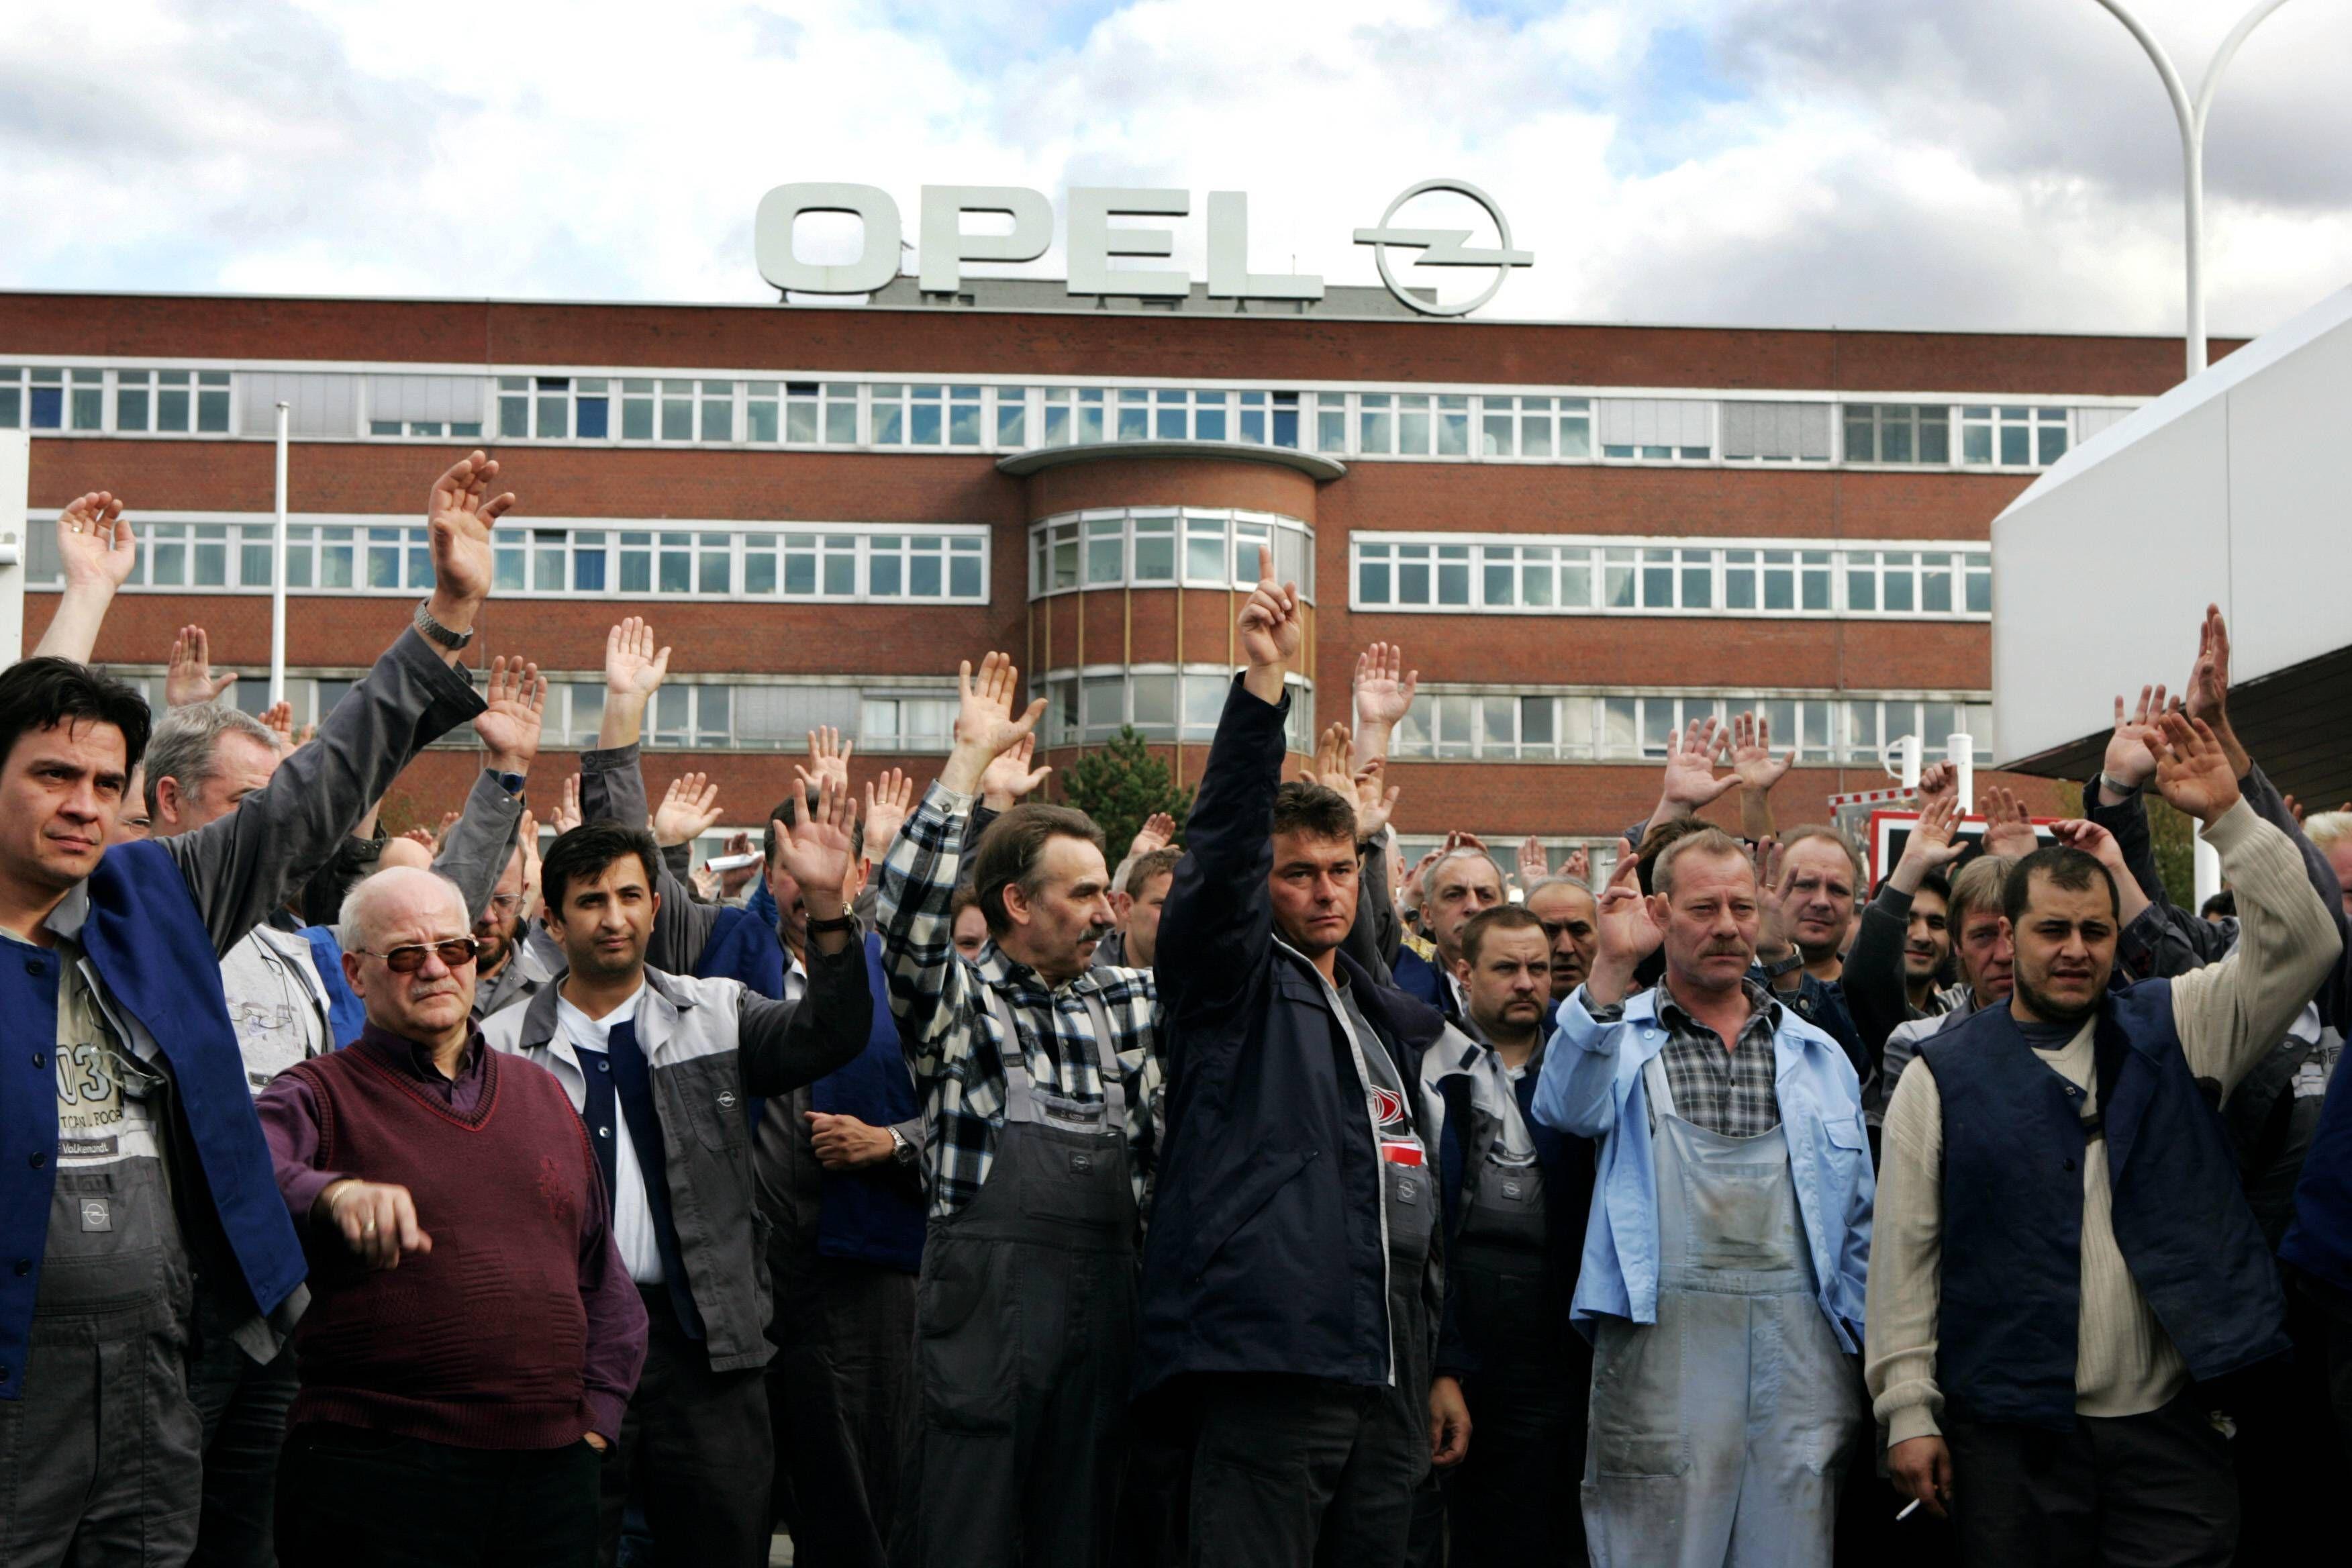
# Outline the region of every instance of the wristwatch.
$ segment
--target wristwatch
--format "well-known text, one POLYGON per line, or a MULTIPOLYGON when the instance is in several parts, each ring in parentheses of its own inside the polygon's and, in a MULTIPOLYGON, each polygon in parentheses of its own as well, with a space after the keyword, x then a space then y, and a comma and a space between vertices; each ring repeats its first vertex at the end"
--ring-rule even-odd
POLYGON ((1801 951, 1793 950, 1782 959, 1761 963, 1762 972, 1769 982, 1784 976, 1803 966, 1805 961, 1801 951))
POLYGON ((916 1161, 919 1152, 895 1125, 887 1129, 893 1145, 891 1156, 895 1163, 902 1166, 912 1165, 916 1161))
POLYGON ((429 614, 429 599, 419 602, 413 618, 414 628, 425 639, 442 647, 453 650, 461 650, 469 645, 476 634, 471 630, 458 632, 443 626, 429 614))
POLYGON ((500 772, 494 775, 502 789, 511 795, 520 796, 523 795, 527 782, 526 775, 520 773, 500 772))
POLYGON ((854 915, 845 912, 842 915, 830 919, 809 918, 805 930, 811 935, 840 931, 854 931, 857 924, 854 915))

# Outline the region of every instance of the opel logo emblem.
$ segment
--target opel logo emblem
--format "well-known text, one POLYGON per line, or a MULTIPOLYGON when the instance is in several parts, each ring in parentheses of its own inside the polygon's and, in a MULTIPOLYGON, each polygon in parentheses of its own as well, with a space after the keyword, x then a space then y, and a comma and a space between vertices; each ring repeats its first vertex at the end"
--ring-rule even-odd
POLYGON ((1532 266, 1533 252, 1513 249, 1508 222, 1495 201, 1476 186, 1460 179, 1435 178, 1413 184, 1391 202, 1378 226, 1354 230, 1355 243, 1372 246, 1381 279, 1391 293, 1412 310, 1432 316, 1461 316, 1476 310, 1495 297, 1512 268, 1532 266), (1488 286, 1473 299, 1452 304, 1420 298, 1405 290, 1391 268, 1390 247, 1421 250, 1420 264, 1432 266, 1494 268, 1495 275, 1488 286), (1492 248, 1467 247, 1471 230, 1393 226, 1397 213, 1415 197, 1440 191, 1459 195, 1477 205, 1496 226, 1499 246, 1492 248))

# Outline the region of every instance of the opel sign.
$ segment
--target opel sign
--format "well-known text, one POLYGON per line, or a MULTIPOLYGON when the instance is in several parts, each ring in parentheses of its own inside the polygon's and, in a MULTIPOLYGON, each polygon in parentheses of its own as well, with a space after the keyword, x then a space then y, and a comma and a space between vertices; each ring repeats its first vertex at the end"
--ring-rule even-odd
MULTIPOLYGON (((1507 222, 1493 199, 1467 182, 1438 178, 1412 185, 1390 204, 1378 226, 1355 230, 1355 242, 1373 247, 1381 280, 1396 298, 1419 313, 1443 316, 1465 315, 1492 299, 1512 268, 1532 265, 1532 252, 1513 248, 1507 222), (1489 286, 1467 302, 1443 304, 1405 289, 1391 266, 1391 249, 1414 250, 1423 265, 1496 269, 1489 286), (1471 246, 1471 230, 1398 226, 1398 214, 1418 196, 1439 192, 1460 195, 1482 208, 1496 227, 1495 247, 1471 246)), ((894 197, 879 187, 856 184, 798 183, 774 187, 760 202, 754 222, 755 260, 767 281, 788 294, 871 295, 898 277, 905 229, 894 197), (858 219, 859 245, 852 259, 827 264, 803 260, 793 247, 796 221, 812 212, 847 215, 858 219)), ((1119 218, 1180 219, 1192 215, 1191 193, 1170 188, 1070 187, 1066 216, 1067 289, 1073 297, 1187 298, 1195 280, 1183 269, 1114 264, 1169 258, 1176 247, 1172 227, 1113 226, 1119 218)), ((1043 192, 1016 186, 929 185, 922 187, 916 267, 920 289, 928 294, 959 291, 965 262, 1022 263, 1043 258, 1053 240, 1055 213, 1043 192), (1010 220, 1005 232, 971 232, 964 222, 971 213, 1010 220)), ((1320 275, 1251 271, 1245 194, 1209 192, 1206 205, 1207 294, 1213 300, 1320 300, 1326 290, 1320 275)))

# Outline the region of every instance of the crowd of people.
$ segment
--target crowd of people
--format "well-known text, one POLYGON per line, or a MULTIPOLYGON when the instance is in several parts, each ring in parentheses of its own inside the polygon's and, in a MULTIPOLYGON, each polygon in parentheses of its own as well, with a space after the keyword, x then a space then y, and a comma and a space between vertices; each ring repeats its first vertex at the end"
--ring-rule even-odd
POLYGON ((1408 868, 1388 750, 1418 679, 1387 644, 1359 657, 1349 714, 1294 768, 1285 731, 1306 616, 1267 559, 1235 622, 1236 672, 1187 821, 1152 817, 1113 864, 1100 827, 1049 794, 1018 671, 1001 653, 961 664, 952 752, 928 784, 889 768, 853 792, 848 744, 815 732, 745 865, 697 869, 689 851, 727 813, 698 774, 649 798, 639 742, 670 654, 638 616, 612 628, 597 744, 529 810, 547 686, 533 662, 465 659, 491 586, 499 464, 475 452, 431 489, 432 595, 313 732, 224 704, 200 627, 181 634, 162 710, 89 660, 138 541, 115 496, 85 495, 57 523, 66 587, 38 650, 0 676, 0 1026, 14 1043, 0 1090, 0 1564, 764 1564, 781 1526, 803 1568, 1233 1565, 2267 1563, 2321 1521, 2352 1450, 2352 1095, 2333 1079, 2351 999, 2352 813, 2302 816, 2231 729, 2227 627, 2209 613, 2186 689, 2123 701, 2081 817, 2043 826, 1990 789, 1979 837, 1948 768, 1922 777, 1916 819, 1883 879, 1835 827, 1777 825, 1770 795, 1791 763, 1751 714, 1674 736, 1656 808, 1627 829, 1605 886, 1529 839, 1507 869, 1466 832, 1408 868), (422 748, 468 724, 485 767, 437 831, 386 834, 381 803, 422 748), (2231 884, 2224 907, 2177 908, 2155 866, 2148 795, 2197 820, 2231 884), (1737 795, 1736 831, 1700 815, 1737 795))

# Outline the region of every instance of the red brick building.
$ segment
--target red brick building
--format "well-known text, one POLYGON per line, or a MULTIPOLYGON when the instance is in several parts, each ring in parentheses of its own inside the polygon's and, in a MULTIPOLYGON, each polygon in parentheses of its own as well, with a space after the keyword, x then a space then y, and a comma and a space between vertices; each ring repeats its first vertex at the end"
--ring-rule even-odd
MULTIPOLYGON (((858 737, 858 775, 897 763, 927 778, 943 750, 956 660, 1002 647, 1046 697, 1052 760, 1132 722, 1196 777, 1231 663, 1231 621, 1263 540, 1307 589, 1314 613, 1293 741, 1347 711, 1354 652, 1373 638, 1402 643, 1425 695, 1399 742, 1400 830, 1600 842, 1651 805, 1667 727, 1695 713, 1759 708, 1803 754, 1778 805, 1783 823, 1820 816, 1831 793, 1879 786, 1885 740, 1967 731, 1989 763, 1989 521, 2051 460, 2178 379, 2178 342, 2110 337, 1628 327, 1414 319, 1372 290, 1337 289, 1313 308, 1008 308, 892 292, 863 308, 660 306, 0 294, 0 426, 32 429, 27 643, 55 605, 47 521, 72 495, 103 486, 127 498, 145 543, 99 651, 123 674, 157 682, 177 626, 199 622, 255 705, 267 663, 275 403, 291 404, 289 694, 308 719, 368 664, 425 588, 421 507, 431 476, 469 446, 491 447, 522 503, 501 532, 500 584, 474 653, 525 655, 551 673, 551 749, 593 741, 604 630, 621 614, 644 613, 677 652, 652 729, 654 785, 688 767, 715 775, 731 822, 758 823, 815 722, 858 737)), ((402 783, 412 811, 456 803, 473 760, 456 745, 426 755, 402 783)))

